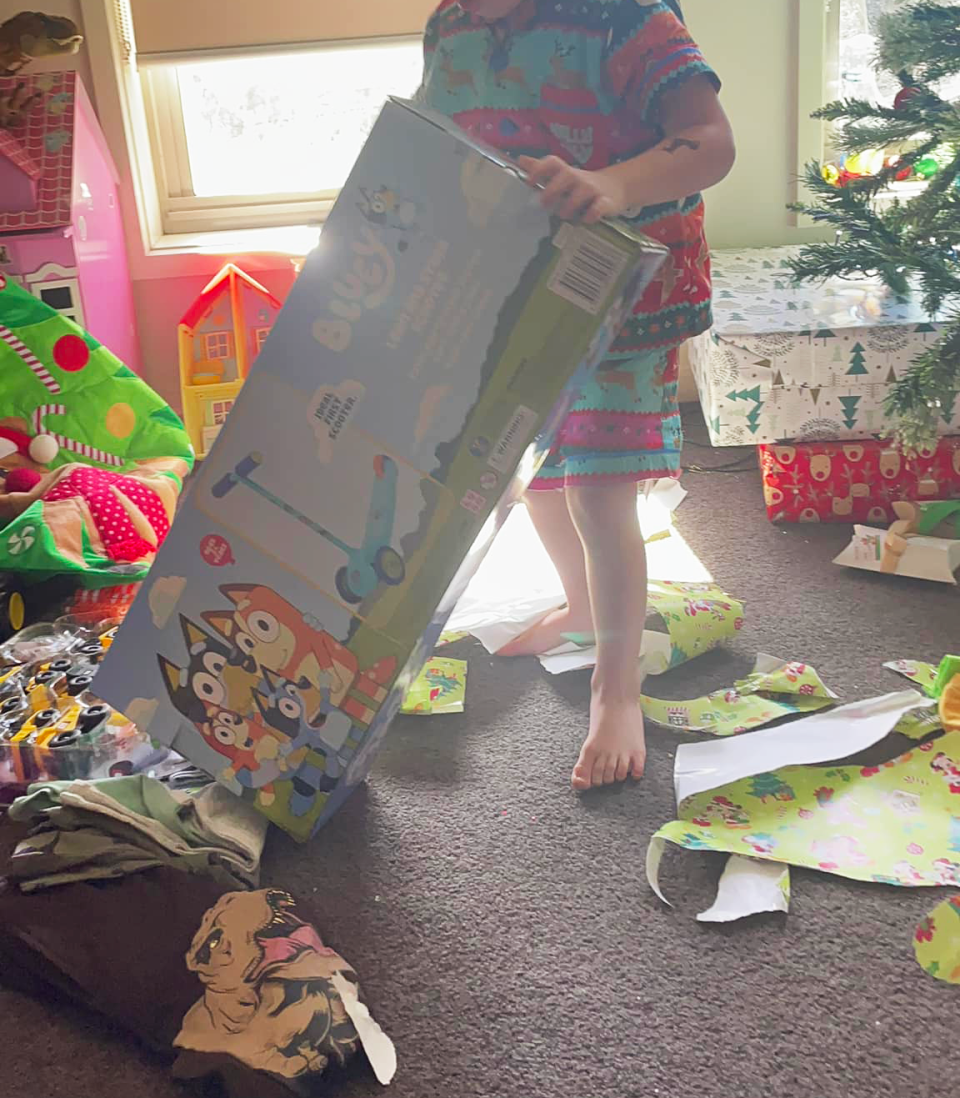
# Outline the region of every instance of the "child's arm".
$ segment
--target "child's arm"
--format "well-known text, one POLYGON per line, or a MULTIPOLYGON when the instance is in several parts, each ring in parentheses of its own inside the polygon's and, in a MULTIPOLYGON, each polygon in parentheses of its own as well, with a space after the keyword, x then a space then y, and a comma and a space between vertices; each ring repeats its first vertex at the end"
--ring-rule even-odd
POLYGON ((553 155, 540 160, 521 157, 519 163, 528 174, 531 184, 543 186, 542 201, 560 217, 592 223, 604 217, 622 215, 627 209, 679 201, 719 183, 729 172, 736 158, 733 133, 712 81, 707 76, 696 76, 674 91, 664 93, 660 106, 659 118, 664 137, 656 146, 631 160, 596 171, 578 170, 553 155))

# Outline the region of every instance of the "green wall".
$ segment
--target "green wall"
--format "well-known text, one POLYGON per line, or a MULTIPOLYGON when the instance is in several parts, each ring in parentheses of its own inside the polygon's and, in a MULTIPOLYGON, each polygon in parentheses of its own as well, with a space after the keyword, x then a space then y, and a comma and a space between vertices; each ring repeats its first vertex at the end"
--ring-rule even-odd
POLYGON ((733 124, 738 147, 738 161, 731 175, 707 196, 708 234, 713 249, 798 243, 818 238, 815 230, 794 226, 794 216, 784 208, 794 196, 793 189, 800 160, 818 155, 819 126, 809 123, 809 111, 823 100, 825 0, 683 0, 684 15, 692 34, 723 82, 722 100, 733 124))

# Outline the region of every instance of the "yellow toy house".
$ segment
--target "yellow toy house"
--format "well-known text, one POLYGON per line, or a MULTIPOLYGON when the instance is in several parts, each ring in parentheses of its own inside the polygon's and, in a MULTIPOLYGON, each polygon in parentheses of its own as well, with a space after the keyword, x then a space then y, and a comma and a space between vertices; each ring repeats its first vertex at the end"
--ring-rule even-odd
POLYGON ((233 264, 226 264, 181 318, 179 326, 179 359, 184 422, 199 459, 205 457, 224 422, 281 309, 281 303, 261 285, 233 264))

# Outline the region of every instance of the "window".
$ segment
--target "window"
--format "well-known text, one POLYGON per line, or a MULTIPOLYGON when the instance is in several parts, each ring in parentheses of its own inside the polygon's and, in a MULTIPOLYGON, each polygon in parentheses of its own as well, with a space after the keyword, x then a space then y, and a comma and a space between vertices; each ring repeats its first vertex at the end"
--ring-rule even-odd
POLYGON ((271 329, 267 327, 261 327, 254 330, 254 344, 255 354, 259 354, 263 348, 271 329))
POLYGON ((422 49, 419 37, 406 37, 341 43, 291 52, 256 52, 238 56, 215 56, 144 66, 142 75, 158 181, 163 231, 170 233, 321 222, 343 184, 385 99, 390 95, 410 96, 417 88, 422 70, 422 49))
POLYGON ((209 360, 223 360, 232 357, 232 340, 229 332, 214 332, 205 334, 205 357, 209 360))
POLYGON ((225 400, 213 401, 211 404, 211 413, 212 425, 218 426, 223 424, 232 408, 234 401, 231 399, 225 400))
MULTIPOLYGON (((893 74, 876 71, 873 66, 879 19, 882 15, 908 6, 916 0, 840 0, 840 42, 839 97, 863 98, 883 103, 891 103, 900 86, 893 74)), ((960 97, 960 77, 944 83, 941 92, 952 98, 960 97)))

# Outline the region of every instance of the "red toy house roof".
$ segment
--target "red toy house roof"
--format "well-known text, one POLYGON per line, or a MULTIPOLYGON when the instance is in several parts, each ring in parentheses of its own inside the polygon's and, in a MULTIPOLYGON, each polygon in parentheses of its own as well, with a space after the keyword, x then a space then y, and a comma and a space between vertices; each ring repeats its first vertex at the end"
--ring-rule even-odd
POLYGON ((9 161, 32 180, 38 180, 42 173, 41 168, 32 158, 20 142, 9 132, 0 130, 0 156, 9 161))
POLYGON ((223 267, 192 304, 181 319, 180 324, 191 329, 195 328, 223 293, 229 289, 231 281, 238 280, 265 298, 269 304, 278 309, 282 307, 281 303, 263 286, 233 264, 229 263, 223 267))
POLYGON ((35 209, 0 214, 0 232, 7 232, 58 227, 69 223, 71 215, 75 117, 77 104, 78 84, 75 72, 62 72, 32 76, 0 77, 0 94, 11 94, 21 82, 27 94, 39 94, 42 99, 27 111, 24 123, 9 130, 24 154, 36 166, 37 198, 35 209))

